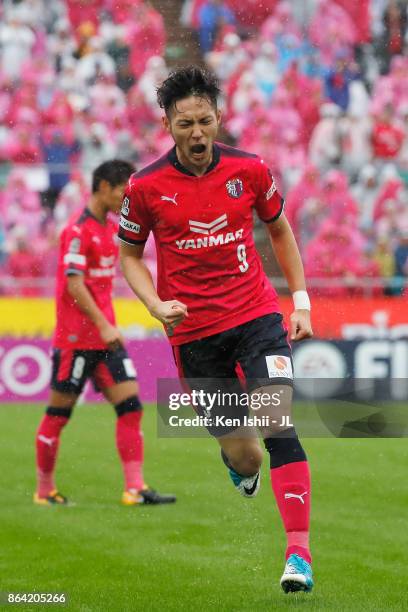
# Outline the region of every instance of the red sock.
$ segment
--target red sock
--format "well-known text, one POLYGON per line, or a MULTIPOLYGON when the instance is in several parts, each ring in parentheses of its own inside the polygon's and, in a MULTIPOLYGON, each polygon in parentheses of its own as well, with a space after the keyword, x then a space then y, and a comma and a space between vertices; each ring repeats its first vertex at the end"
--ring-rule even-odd
POLYGON ((287 536, 286 560, 292 554, 297 554, 311 564, 311 558, 309 546, 310 502, 311 492, 310 473, 307 460, 286 464, 270 470, 272 486, 287 536))
POLYGON ((45 414, 38 429, 36 439, 37 486, 37 492, 40 497, 47 497, 51 491, 55 489, 54 474, 56 461, 58 450, 61 431, 68 421, 68 417, 62 416, 54 416, 45 414))
POLYGON ((126 490, 133 489, 139 490, 143 488, 144 484, 143 473, 142 469, 143 465, 143 452, 144 448, 143 439, 143 434, 141 430, 141 421, 143 410, 126 413, 117 418, 116 437, 117 448, 122 464, 126 490))

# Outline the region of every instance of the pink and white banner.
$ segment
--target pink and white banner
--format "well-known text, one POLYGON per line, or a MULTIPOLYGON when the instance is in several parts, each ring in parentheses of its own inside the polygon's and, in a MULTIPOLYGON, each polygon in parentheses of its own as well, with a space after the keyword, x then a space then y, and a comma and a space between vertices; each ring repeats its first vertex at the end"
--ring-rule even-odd
MULTIPOLYGON (((50 341, 43 339, 30 339, 0 338, 0 403, 13 402, 26 402, 27 404, 35 402, 46 402, 48 398, 51 368, 50 353, 50 341)), ((140 394, 143 401, 149 402, 156 400, 156 384, 157 378, 168 378, 177 376, 170 345, 166 339, 148 339, 144 340, 129 340, 126 344, 128 352, 136 367, 140 384, 140 394)), ((102 396, 94 391, 92 385, 88 383, 84 398, 88 401, 102 401, 102 396)))

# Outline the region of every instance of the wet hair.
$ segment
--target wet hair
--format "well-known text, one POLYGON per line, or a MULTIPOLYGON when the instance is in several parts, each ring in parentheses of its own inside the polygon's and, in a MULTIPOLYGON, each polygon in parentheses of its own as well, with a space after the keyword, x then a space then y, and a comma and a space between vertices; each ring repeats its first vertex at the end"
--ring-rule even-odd
POLYGON ((207 99, 217 109, 217 98, 221 92, 217 77, 211 72, 198 66, 193 65, 177 69, 171 72, 168 77, 157 90, 157 100, 160 107, 168 114, 170 109, 175 106, 178 101, 191 96, 198 96, 207 99))
POLYGON ((126 161, 117 159, 113 159, 102 163, 94 170, 92 177, 92 193, 96 193, 99 189, 100 183, 103 180, 107 181, 112 188, 127 182, 129 178, 135 171, 133 165, 126 161))

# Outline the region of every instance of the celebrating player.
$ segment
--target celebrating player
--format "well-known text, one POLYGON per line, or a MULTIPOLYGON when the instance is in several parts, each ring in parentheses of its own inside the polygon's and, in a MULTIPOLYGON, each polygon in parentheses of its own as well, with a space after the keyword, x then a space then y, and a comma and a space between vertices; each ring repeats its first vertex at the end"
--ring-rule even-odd
POLYGON ((143 476, 143 435, 141 429, 142 407, 139 399, 134 367, 126 352, 122 335, 116 327, 111 295, 118 250, 116 243, 117 224, 107 216, 109 212, 119 213, 126 181, 135 169, 128 163, 118 159, 102 163, 93 173, 92 196, 87 208, 72 218, 61 235, 57 285, 57 324, 53 344, 51 393, 48 407, 39 427, 36 438, 37 466, 37 490, 34 495, 34 503, 44 505, 67 504, 67 498, 61 494, 55 486, 54 473, 61 432, 71 416, 73 408, 88 378, 92 378, 96 386, 114 407, 117 415, 116 442, 124 473, 125 485, 122 501, 123 505, 158 504, 174 502, 176 498, 171 495, 162 495, 145 484, 143 476))
MULTIPOLYGON (((279 394, 280 402, 267 401, 257 415, 267 417, 260 431, 269 456, 272 487, 287 535, 286 563, 281 582, 284 591, 310 591, 313 586, 309 546, 310 480, 308 462, 295 430, 290 424, 293 381, 291 351, 275 291, 267 279, 253 241, 253 209, 267 226, 274 251, 295 300, 290 330, 291 340, 298 341, 311 336, 310 307, 300 255, 292 232, 283 212, 284 203, 267 168, 259 157, 215 142, 221 116, 216 100, 220 92, 214 75, 193 66, 172 72, 158 90, 158 102, 165 112, 162 122, 175 141, 175 147, 157 161, 131 177, 126 190, 119 231, 122 268, 129 284, 148 309, 166 328, 180 373, 194 390, 194 379, 205 379, 205 391, 235 390, 239 389, 238 374, 245 376, 247 390, 253 397, 261 392, 271 398, 279 394), (150 231, 154 234, 158 256, 158 292, 142 259, 144 246, 150 231)), ((250 436, 245 426, 215 427, 210 423, 208 430, 218 439, 223 460, 238 491, 246 497, 254 497, 259 489, 262 452, 257 436, 250 436)), ((223 406, 215 406, 210 414, 222 414, 223 406)), ((237 405, 235 416, 247 410, 237 405)))

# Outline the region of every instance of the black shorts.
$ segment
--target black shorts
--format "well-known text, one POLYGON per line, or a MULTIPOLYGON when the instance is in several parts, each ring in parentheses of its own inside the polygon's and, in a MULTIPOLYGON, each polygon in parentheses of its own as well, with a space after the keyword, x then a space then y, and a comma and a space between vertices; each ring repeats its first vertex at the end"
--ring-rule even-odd
MULTIPOLYGON (((214 393, 218 391, 226 393, 251 393, 255 390, 272 385, 293 385, 293 365, 291 349, 287 339, 287 331, 283 324, 282 314, 272 313, 258 318, 221 333, 175 347, 174 353, 180 377, 186 380, 188 388, 214 393)), ((214 406, 214 408, 224 415, 242 418, 248 414, 248 409, 241 405, 229 407, 214 406)), ((219 431, 215 428, 207 427, 212 435, 219 436, 234 430, 236 426, 219 431)), ((205 409, 196 411, 205 417, 205 409)))
POLYGON ((60 392, 80 395, 88 378, 92 379, 95 389, 99 391, 125 381, 136 380, 136 371, 132 362, 127 353, 126 349, 122 347, 113 351, 107 350, 54 349, 52 356, 52 365, 51 388, 60 392))

